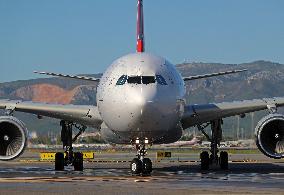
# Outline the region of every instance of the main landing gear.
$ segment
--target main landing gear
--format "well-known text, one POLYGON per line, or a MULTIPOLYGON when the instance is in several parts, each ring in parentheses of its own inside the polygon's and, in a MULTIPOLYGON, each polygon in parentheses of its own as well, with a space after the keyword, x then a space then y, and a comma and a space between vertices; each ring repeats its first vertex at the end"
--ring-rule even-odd
POLYGON ((148 141, 146 138, 144 141, 144 143, 140 143, 140 140, 138 139, 135 140, 135 145, 137 152, 137 158, 135 158, 131 161, 130 165, 131 173, 134 175, 141 175, 139 174, 145 175, 149 175, 152 171, 152 163, 150 159, 149 158, 145 158, 146 153, 147 155, 147 150, 145 145, 149 142, 148 141))
POLYGON ((228 169, 228 153, 224 151, 221 151, 219 157, 218 154, 219 152, 218 147, 220 144, 221 139, 222 141, 222 127, 221 127, 223 122, 221 118, 216 120, 212 121, 204 126, 198 125, 198 129, 206 136, 207 140, 211 142, 210 152, 210 156, 207 151, 203 151, 200 155, 201 165, 201 170, 207 170, 209 169, 209 165, 219 165, 221 169, 226 170, 228 169), (210 125, 211 123, 211 139, 208 135, 204 130, 206 127, 210 125))
POLYGON ((57 152, 55 156, 55 169, 56 171, 60 171, 64 170, 64 166, 68 166, 70 165, 74 166, 74 170, 77 171, 82 171, 83 169, 83 154, 80 152, 73 152, 73 149, 72 144, 75 142, 79 135, 80 135, 85 131, 86 127, 84 126, 80 126, 76 124, 69 122, 65 121, 61 121, 60 124, 62 126, 61 135, 61 140, 63 144, 63 148, 65 151, 64 153, 60 152, 57 152), (75 136, 73 139, 72 134, 72 129, 73 127, 77 128, 79 131, 75 136))

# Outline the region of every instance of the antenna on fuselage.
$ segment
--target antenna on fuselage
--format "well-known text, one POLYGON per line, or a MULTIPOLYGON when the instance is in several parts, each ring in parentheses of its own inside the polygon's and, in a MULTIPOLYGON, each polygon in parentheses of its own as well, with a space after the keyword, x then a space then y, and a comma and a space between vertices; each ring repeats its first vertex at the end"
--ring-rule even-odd
POLYGON ((144 24, 143 7, 143 0, 138 0, 137 9, 137 46, 136 51, 139 52, 143 52, 145 51, 144 36, 144 24))

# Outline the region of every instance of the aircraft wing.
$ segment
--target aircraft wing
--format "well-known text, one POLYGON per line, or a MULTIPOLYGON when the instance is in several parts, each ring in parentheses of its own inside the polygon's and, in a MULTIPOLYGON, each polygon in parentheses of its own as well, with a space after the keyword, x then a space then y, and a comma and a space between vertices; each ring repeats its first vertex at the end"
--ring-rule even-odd
POLYGON ((182 119, 182 124, 184 129, 193 126, 202 124, 214 120, 228 117, 257 111, 268 109, 273 111, 279 107, 284 106, 284 97, 273 97, 275 98, 259 99, 249 100, 229 102, 218 103, 200 104, 189 105, 185 106, 184 113, 182 119))
POLYGON ((188 81, 200 79, 212 77, 224 75, 233 74, 242 72, 247 71, 247 69, 244 69, 240 70, 236 70, 221 72, 214 73, 201 75, 197 75, 188 77, 183 77, 184 82, 185 81, 188 81))
POLYGON ((68 75, 58 73, 46 72, 42 72, 34 71, 34 73, 39 74, 53 76, 68 78, 73 79, 77 79, 91 81, 97 81, 97 82, 101 80, 99 78, 89 77, 82 76, 68 75))
POLYGON ((103 122, 101 118, 97 106, 75 105, 69 105, 53 104, 39 103, 23 101, 13 100, 0 100, 0 109, 3 109, 9 114, 15 111, 23 112, 28 113, 34 114, 40 116, 45 116, 58 119, 75 122, 80 124, 85 125, 96 127, 100 127, 101 123, 103 122))

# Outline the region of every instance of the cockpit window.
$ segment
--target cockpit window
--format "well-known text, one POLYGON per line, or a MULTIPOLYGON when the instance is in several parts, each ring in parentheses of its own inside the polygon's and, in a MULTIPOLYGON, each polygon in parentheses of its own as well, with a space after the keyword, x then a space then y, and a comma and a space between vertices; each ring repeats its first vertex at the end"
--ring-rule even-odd
POLYGON ((141 84, 141 76, 129 76, 127 80, 128 83, 133 84, 141 84))
POLYGON ((156 81, 154 76, 142 76, 142 83, 147 85, 148 84, 155 83, 155 81, 156 81))
POLYGON ((153 76, 132 76, 122 75, 118 80, 116 84, 117 85, 124 85, 126 82, 130 84, 143 84, 147 85, 149 84, 156 83, 156 82, 161 85, 167 85, 167 83, 163 76, 159 75, 153 76))
POLYGON ((127 79, 127 76, 126 75, 122 75, 118 80, 116 84, 117 85, 124 85, 127 79))
POLYGON ((163 79, 165 78, 160 75, 156 75, 156 77, 157 83, 158 83, 162 85, 167 85, 167 83, 165 79, 163 79))

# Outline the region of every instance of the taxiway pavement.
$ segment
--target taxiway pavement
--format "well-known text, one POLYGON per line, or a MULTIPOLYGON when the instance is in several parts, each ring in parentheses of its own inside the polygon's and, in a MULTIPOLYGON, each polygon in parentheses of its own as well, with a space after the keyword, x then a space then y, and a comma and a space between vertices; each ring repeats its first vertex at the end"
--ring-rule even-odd
POLYGON ((272 160, 260 154, 231 154, 230 157, 234 161, 230 163, 229 170, 225 171, 221 170, 217 167, 213 167, 208 171, 200 171, 199 163, 197 162, 199 154, 174 154, 172 159, 157 161, 154 154, 149 155, 153 162, 153 173, 149 176, 132 176, 129 170, 129 160, 133 159, 133 154, 125 152, 109 153, 96 153, 95 158, 100 159, 104 159, 104 162, 93 161, 84 163, 85 169, 81 172, 73 171, 73 167, 67 167, 65 171, 55 172, 53 162, 38 162, 38 153, 28 151, 20 158, 14 161, 10 161, 0 162, 0 194, 63 194, 164 194, 265 194, 284 194, 284 160, 272 160))

